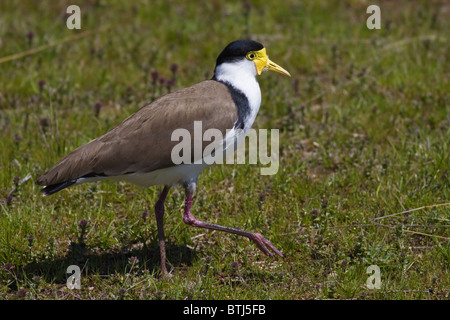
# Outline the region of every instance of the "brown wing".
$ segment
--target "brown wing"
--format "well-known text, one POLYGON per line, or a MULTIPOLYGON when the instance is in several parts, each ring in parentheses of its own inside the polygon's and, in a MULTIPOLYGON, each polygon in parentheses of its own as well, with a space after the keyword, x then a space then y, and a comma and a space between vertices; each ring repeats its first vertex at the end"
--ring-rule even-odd
POLYGON ((209 128, 215 128, 220 130, 225 137, 226 129, 232 129, 238 117, 236 107, 226 86, 216 81, 209 80, 164 96, 145 106, 129 117, 116 127, 102 136, 76 149, 65 157, 37 180, 37 184, 45 186, 52 185, 79 178, 98 175, 114 176, 138 172, 147 172, 172 166, 171 153, 173 147, 179 142, 171 140, 172 132, 178 128, 184 128, 193 133, 194 121, 202 121, 203 132, 209 128))

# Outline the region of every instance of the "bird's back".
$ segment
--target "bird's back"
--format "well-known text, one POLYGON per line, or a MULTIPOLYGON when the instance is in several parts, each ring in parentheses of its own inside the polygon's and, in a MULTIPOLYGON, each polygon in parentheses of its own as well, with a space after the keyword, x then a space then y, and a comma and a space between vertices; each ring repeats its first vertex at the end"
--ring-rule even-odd
POLYGON ((231 95, 227 87, 222 83, 212 80, 208 80, 187 88, 166 95, 143 107, 120 124, 102 136, 76 149, 61 160, 37 180, 37 184, 42 186, 61 185, 65 188, 65 183, 73 184, 79 178, 119 176, 134 173, 146 173, 156 170, 173 166, 171 158, 171 151, 178 141, 171 141, 173 130, 183 128, 193 132, 194 121, 202 121, 202 131, 212 128, 218 129, 225 135, 226 129, 232 129, 237 119, 237 111, 236 106, 232 101, 231 95))

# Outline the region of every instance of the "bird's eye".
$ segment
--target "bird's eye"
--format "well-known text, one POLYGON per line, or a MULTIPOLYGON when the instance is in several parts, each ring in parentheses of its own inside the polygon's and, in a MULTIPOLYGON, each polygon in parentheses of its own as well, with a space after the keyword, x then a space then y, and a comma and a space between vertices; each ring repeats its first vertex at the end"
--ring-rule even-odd
POLYGON ((248 58, 246 59, 253 60, 256 58, 256 54, 253 52, 249 52, 251 53, 248 53, 246 57, 248 58))

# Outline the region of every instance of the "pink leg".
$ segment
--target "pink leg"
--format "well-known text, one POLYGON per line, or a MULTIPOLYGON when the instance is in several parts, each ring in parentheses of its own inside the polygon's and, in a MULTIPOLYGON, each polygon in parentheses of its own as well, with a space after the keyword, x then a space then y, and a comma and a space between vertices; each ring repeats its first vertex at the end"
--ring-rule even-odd
POLYGON ((165 186, 161 193, 159 198, 155 205, 155 213, 157 224, 158 235, 160 251, 161 267, 161 272, 165 277, 168 273, 166 266, 166 259, 165 242, 165 238, 163 225, 164 211, 164 203, 170 187, 165 186))
POLYGON ((183 218, 183 222, 191 226, 215 230, 231 233, 243 236, 248 238, 254 242, 261 251, 265 254, 269 256, 275 255, 269 250, 271 250, 280 257, 285 257, 282 253, 265 238, 264 238, 262 234, 258 233, 244 231, 236 228, 227 227, 201 221, 196 219, 191 213, 192 198, 195 188, 195 183, 191 183, 185 186, 186 192, 184 213, 183 218))

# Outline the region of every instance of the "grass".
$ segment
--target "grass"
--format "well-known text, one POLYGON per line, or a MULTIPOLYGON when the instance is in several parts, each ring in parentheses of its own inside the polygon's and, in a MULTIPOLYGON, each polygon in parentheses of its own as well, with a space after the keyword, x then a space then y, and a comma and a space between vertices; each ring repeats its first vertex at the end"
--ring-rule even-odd
POLYGON ((449 145, 450 141, 449 38, 450 6, 444 1, 380 1, 382 30, 367 30, 366 25, 368 1, 275 2, 257 1, 245 4, 210 1, 205 3, 154 1, 151 6, 143 3, 76 1, 81 8, 82 30, 68 30, 65 25, 65 1, 12 1, 0 3, 0 146, 0 299, 371 299, 448 299, 450 283, 449 145), (183 189, 173 189, 167 198, 165 226, 172 277, 167 280, 159 278, 159 253, 153 207, 161 188, 143 189, 123 183, 105 183, 76 186, 50 197, 41 197, 33 180, 73 149, 107 131, 141 106, 162 94, 211 78, 216 56, 225 45, 236 39, 249 37, 264 43, 271 58, 293 74, 291 80, 269 72, 259 77, 263 103, 254 128, 280 129, 280 171, 274 176, 261 176, 258 165, 227 165, 211 167, 201 175, 193 207, 194 216, 202 220, 261 232, 286 254, 286 259, 266 258, 251 242, 241 237, 189 227, 182 223, 183 189), (81 290, 69 290, 66 285, 68 265, 78 265, 81 270, 81 290), (377 264, 381 271, 381 289, 367 289, 368 266, 377 264))

